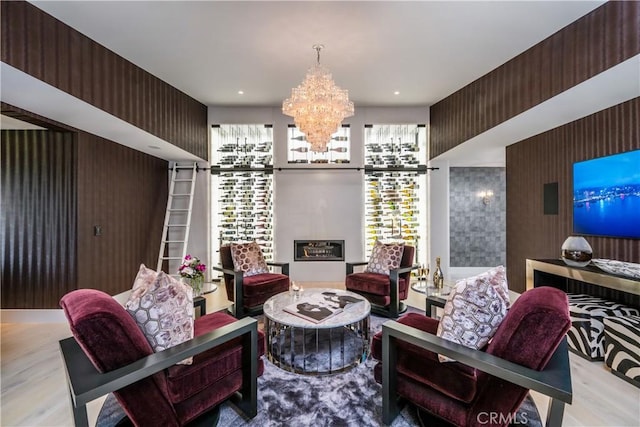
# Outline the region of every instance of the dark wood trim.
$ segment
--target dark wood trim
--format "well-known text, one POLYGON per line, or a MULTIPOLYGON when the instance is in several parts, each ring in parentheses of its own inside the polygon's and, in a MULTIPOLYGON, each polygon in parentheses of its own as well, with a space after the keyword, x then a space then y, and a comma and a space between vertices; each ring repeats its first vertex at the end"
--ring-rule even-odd
POLYGON ((168 191, 168 165, 165 161, 3 103, 2 112, 49 129, 48 130, 2 131, 2 231, 5 241, 2 265, 2 308, 13 309, 58 308, 60 298, 68 291, 79 288, 97 288, 114 295, 130 289, 140 264, 155 265, 159 248, 168 191), (99 237, 92 235, 95 224, 102 226, 103 233, 99 237))
MULTIPOLYGON (((506 218, 507 240, 507 271, 510 290, 524 293, 526 280, 526 259, 544 259, 559 258, 561 245, 572 232, 573 213, 572 208, 572 167, 574 162, 634 150, 640 148, 640 97, 626 102, 509 146, 506 150, 507 182, 507 201, 506 218), (558 182, 558 215, 544 215, 544 183, 558 182)), ((640 263, 640 240, 585 236, 593 250, 593 257, 640 263)))
POLYGON ((78 130, 64 124, 36 114, 4 102, 0 102, 0 111, 3 115, 35 125, 45 128, 52 131, 67 132, 75 132, 78 130))
POLYGON ((429 155, 432 159, 462 143, 594 76, 640 53, 640 1, 609 1, 598 8, 487 74, 432 106, 430 110, 430 148, 429 155))
POLYGON ((208 160, 208 144, 207 107, 199 102, 102 46, 26 1, 1 1, 0 6, 2 37, 1 60, 6 63, 65 92, 154 135, 203 159, 208 160))
POLYGON ((140 264, 155 266, 160 245, 168 195, 168 162, 81 131, 78 140, 78 288, 97 288, 113 296, 130 289, 140 264), (102 226, 102 236, 94 236, 95 225, 102 226))
POLYGON ((33 308, 57 308, 59 299, 66 293, 74 289, 77 282, 77 172, 75 167, 77 156, 77 142, 73 133, 42 130, 2 130, 0 147, 1 197, 2 213, 1 217, 2 257, 0 261, 2 300, 2 308, 24 309, 33 308))

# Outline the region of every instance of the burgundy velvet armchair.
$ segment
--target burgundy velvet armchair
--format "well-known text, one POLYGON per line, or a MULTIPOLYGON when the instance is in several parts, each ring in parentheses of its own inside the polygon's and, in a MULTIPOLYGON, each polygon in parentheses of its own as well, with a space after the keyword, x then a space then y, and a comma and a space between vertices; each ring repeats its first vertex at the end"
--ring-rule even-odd
POLYGON ((366 265, 367 261, 346 263, 346 273, 345 286, 347 290, 364 296, 371 304, 371 312, 385 317, 396 318, 407 310, 406 305, 402 302, 408 298, 411 271, 420 267, 414 264, 415 248, 405 244, 399 269, 390 270, 389 275, 366 272, 354 272, 354 267, 366 265))
POLYGON ((248 316, 258 315, 263 312, 262 308, 265 301, 271 297, 282 292, 288 291, 290 283, 289 280, 289 263, 266 262, 267 266, 279 267, 282 273, 263 273, 246 277, 242 271, 235 270, 230 245, 222 245, 220 248, 220 258, 221 266, 214 266, 213 269, 223 273, 224 282, 228 300, 234 302, 231 312, 238 319, 248 316))
POLYGON ((458 426, 507 426, 531 388, 552 398, 547 418, 547 425, 561 426, 565 403, 571 403, 572 395, 568 353, 565 335, 571 325, 566 294, 555 288, 541 287, 524 292, 510 309, 489 344, 482 350, 471 349, 436 336, 439 321, 416 313, 407 314, 396 322, 390 320, 384 324, 381 332, 375 335, 372 342, 372 356, 380 361, 374 368, 375 379, 383 386, 383 420, 388 426, 399 412, 397 398, 404 397, 439 421, 458 426), (440 363, 438 353, 457 361, 440 363))
POLYGON ((86 403, 112 391, 134 426, 177 426, 192 425, 204 422, 215 425, 218 404, 233 397, 238 407, 251 419, 257 412, 257 377, 263 373, 264 336, 253 319, 237 320, 226 313, 212 313, 195 319, 193 339, 155 354, 133 318, 120 304, 107 294, 98 290, 85 289, 69 292, 60 301, 74 336, 60 341, 76 426, 87 426, 86 403), (191 365, 175 365, 190 356, 194 358, 191 365))

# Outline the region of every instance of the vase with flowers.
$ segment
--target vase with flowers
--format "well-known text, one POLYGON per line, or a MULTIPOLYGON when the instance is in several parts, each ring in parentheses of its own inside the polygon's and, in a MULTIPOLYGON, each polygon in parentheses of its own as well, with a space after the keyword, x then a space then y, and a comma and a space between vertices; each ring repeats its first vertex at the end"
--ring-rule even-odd
POLYGON ((192 288, 194 297, 201 295, 202 291, 202 287, 204 280, 204 273, 206 269, 206 265, 202 263, 199 259, 188 254, 185 257, 181 265, 178 269, 178 272, 182 278, 187 279, 189 284, 192 288))

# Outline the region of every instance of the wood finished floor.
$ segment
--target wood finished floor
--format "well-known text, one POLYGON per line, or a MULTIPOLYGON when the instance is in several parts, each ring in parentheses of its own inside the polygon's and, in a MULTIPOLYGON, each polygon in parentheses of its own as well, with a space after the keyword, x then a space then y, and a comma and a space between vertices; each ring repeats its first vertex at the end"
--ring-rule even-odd
MULTIPOLYGON (((0 426, 6 427, 13 426, 72 426, 72 416, 61 359, 58 349, 58 340, 71 336, 67 323, 1 323, 1 364, 0 426)), ((566 407, 563 426, 640 426, 640 390, 612 375, 601 362, 590 362, 571 354, 572 377, 574 394, 573 404, 566 407)), ((208 312, 226 308, 229 303, 223 290, 206 295, 208 312)), ((91 403, 88 407, 90 425, 94 425, 103 399, 91 403)), ((424 296, 411 290, 408 301, 409 305, 424 309, 424 296)), ((534 398, 544 420, 548 400, 545 396, 535 394, 534 398)), ((342 288, 342 283, 302 283, 303 287, 319 287, 342 288)))

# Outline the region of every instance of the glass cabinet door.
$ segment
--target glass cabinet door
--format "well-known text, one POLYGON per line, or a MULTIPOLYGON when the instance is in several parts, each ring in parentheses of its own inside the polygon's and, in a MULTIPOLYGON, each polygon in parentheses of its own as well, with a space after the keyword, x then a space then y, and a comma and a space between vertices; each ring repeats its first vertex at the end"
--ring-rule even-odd
POLYGON ((351 146, 350 139, 350 127, 344 124, 337 132, 333 134, 325 152, 314 152, 310 150, 310 145, 306 140, 305 135, 294 125, 289 125, 287 135, 288 147, 288 163, 307 164, 339 164, 350 163, 350 150, 351 146))
POLYGON ((214 233, 212 253, 217 253, 220 245, 231 242, 256 241, 262 248, 266 260, 273 260, 273 140, 273 128, 269 125, 235 125, 217 125, 212 128, 212 179, 211 192, 212 232, 214 233))
POLYGON ((364 134, 365 142, 364 148, 365 162, 365 254, 369 254, 376 240, 402 240, 416 248, 416 262, 422 263, 427 260, 426 246, 427 214, 427 185, 425 170, 418 170, 418 166, 427 163, 426 126, 413 124, 366 125, 364 134))

